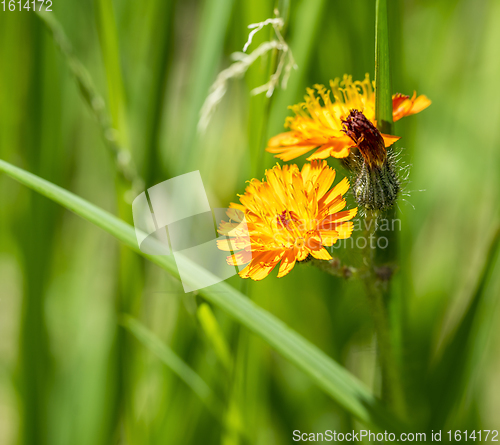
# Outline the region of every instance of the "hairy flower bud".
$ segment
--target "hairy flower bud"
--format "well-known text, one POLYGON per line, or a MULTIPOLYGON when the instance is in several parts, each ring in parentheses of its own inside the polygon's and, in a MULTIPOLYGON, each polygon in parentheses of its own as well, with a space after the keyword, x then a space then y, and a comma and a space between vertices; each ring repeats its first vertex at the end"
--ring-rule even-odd
POLYGON ((350 115, 343 121, 343 132, 356 143, 357 151, 352 149, 351 159, 347 159, 346 166, 357 175, 352 187, 355 198, 358 204, 369 210, 384 210, 393 206, 400 188, 399 180, 386 150, 383 137, 376 127, 360 112, 360 111, 351 110, 350 115))

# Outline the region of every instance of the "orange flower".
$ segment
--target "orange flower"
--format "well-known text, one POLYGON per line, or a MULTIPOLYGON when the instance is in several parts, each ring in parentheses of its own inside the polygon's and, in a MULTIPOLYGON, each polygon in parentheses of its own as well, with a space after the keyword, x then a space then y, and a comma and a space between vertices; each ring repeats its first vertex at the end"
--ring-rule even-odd
MULTIPOLYGON (((349 156, 350 148, 355 146, 354 142, 342 132, 342 120, 346 118, 352 109, 358 109, 375 125, 375 98, 372 85, 367 74, 363 81, 353 81, 351 76, 344 75, 343 80, 337 79, 330 81, 331 92, 322 85, 314 85, 315 89, 308 88, 305 102, 290 107, 295 113, 295 117, 287 117, 285 125, 290 131, 279 134, 268 141, 267 152, 276 153, 276 157, 286 161, 296 158, 314 149, 318 148, 307 160, 325 159, 330 156, 338 158, 343 158, 349 156), (330 96, 333 95, 333 103, 330 96)), ((393 120, 397 121, 403 117, 420 112, 432 103, 425 95, 417 96, 415 92, 412 97, 397 94, 393 95, 393 120)), ((386 148, 396 141, 400 137, 382 134, 386 148)))
POLYGON ((228 215, 233 222, 222 222, 218 229, 220 233, 230 238, 226 240, 218 240, 218 248, 225 251, 238 251, 226 258, 229 265, 241 266, 250 263, 238 273, 242 278, 263 279, 281 262, 277 277, 282 277, 291 271, 297 261, 303 261, 310 256, 322 260, 333 259, 324 246, 332 246, 337 240, 350 237, 353 229, 352 218, 357 214, 357 208, 342 211, 346 205, 343 195, 349 190, 349 181, 345 178, 331 189, 335 176, 335 171, 327 165, 326 161, 315 161, 310 164, 306 163, 300 171, 296 165, 276 166, 266 172, 266 180, 261 181, 254 179, 249 183, 244 194, 239 196, 241 204, 231 203, 228 215), (241 230, 242 213, 245 217, 248 232, 241 230))

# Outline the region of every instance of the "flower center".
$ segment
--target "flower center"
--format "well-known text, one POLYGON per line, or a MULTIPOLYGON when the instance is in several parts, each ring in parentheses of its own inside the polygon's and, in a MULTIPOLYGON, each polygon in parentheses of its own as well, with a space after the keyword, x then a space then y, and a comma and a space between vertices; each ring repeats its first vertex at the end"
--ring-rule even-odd
POLYGON ((289 211, 285 210, 281 214, 277 216, 277 220, 278 224, 287 229, 289 229, 291 225, 292 221, 296 223, 300 222, 298 217, 293 211, 289 211))
POLYGON ((297 238, 295 241, 295 246, 300 249, 300 248, 304 247, 305 243, 305 239, 303 238, 297 238))

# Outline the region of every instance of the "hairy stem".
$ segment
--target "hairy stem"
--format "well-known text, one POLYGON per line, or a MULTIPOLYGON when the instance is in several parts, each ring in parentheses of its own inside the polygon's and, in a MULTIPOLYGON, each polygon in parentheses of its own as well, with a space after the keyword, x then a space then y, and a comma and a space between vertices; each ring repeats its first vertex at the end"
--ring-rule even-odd
POLYGON ((331 275, 347 279, 350 278, 359 276, 359 272, 356 268, 346 265, 342 265, 341 261, 337 258, 333 258, 333 259, 325 261, 326 260, 319 260, 315 259, 311 260, 311 264, 323 271, 331 275))
MULTIPOLYGON (((405 415, 405 403, 399 361, 395 351, 394 338, 392 334, 389 312, 390 286, 390 281, 393 271, 393 267, 379 262, 380 256, 393 255, 394 261, 397 250, 393 239, 394 233, 389 238, 387 249, 380 249, 379 239, 381 235, 377 228, 378 213, 366 211, 365 218, 365 227, 366 247, 364 251, 364 261, 366 265, 366 270, 362 275, 373 319, 377 341, 377 346, 381 370, 382 386, 382 397, 395 412, 403 416, 405 415), (392 252, 380 252, 388 249, 392 252)), ((390 210, 382 213, 382 217, 389 217, 390 210)))

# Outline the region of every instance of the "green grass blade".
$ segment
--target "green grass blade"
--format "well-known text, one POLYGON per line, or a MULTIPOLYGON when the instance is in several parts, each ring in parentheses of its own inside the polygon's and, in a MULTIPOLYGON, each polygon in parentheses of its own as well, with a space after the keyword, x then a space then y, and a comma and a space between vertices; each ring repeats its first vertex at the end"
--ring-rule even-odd
MULTIPOLYGON (((114 137, 126 151, 127 159, 131 157, 130 148, 127 108, 125 90, 122 73, 118 31, 116 23, 112 0, 95 0, 95 13, 99 38, 106 76, 108 95, 108 100, 114 137)), ((121 432, 120 424, 124 422, 128 424, 133 422, 132 401, 132 393, 130 389, 133 384, 132 375, 130 371, 134 358, 132 349, 129 344, 129 340, 122 328, 117 327, 114 345, 111 354, 113 362, 111 366, 116 377, 113 382, 116 387, 113 414, 113 426, 116 430, 116 435, 123 435, 125 441, 136 442, 138 439, 132 430, 121 432)), ((116 307, 118 312, 133 313, 134 301, 139 294, 143 277, 139 259, 126 249, 121 248, 118 262, 118 280, 116 290, 116 307)), ((122 219, 131 221, 129 207, 125 202, 125 197, 129 187, 122 181, 115 181, 118 213, 122 219)))
POLYGON ((214 350, 217 357, 228 372, 230 372, 232 368, 233 359, 232 359, 229 347, 220 327, 218 322, 208 304, 202 303, 198 308, 197 315, 201 326, 214 350))
POLYGON ((454 334, 445 348, 431 375, 431 385, 432 405, 433 412, 431 426, 437 428, 437 425, 445 425, 447 417, 457 401, 462 397, 465 386, 467 373, 474 362, 471 358, 475 336, 477 332, 479 314, 489 280, 492 275, 495 259, 500 247, 500 228, 498 228, 493 236, 486 254, 482 270, 478 277, 474 293, 469 306, 454 334))
POLYGON ((128 148, 128 137, 126 121, 126 110, 125 91, 123 81, 120 59, 120 54, 118 40, 118 33, 116 25, 113 7, 112 0, 95 0, 95 7, 98 33, 105 67, 108 91, 109 104, 113 127, 118 131, 119 142, 128 148))
POLYGON ((139 176, 134 165, 125 149, 121 146, 115 135, 116 131, 113 129, 110 116, 106 107, 105 102, 101 95, 98 91, 88 71, 82 62, 75 56, 72 45, 67 37, 63 28, 54 15, 37 12, 37 15, 43 22, 50 34, 54 42, 61 52, 68 68, 74 78, 82 97, 93 114, 99 125, 102 138, 106 146, 114 158, 117 171, 125 181, 131 182, 135 191, 143 188, 143 181, 139 176))
MULTIPOLYGON (((382 392, 389 395, 395 411, 401 413, 402 417, 406 415, 406 408, 401 361, 401 321, 403 317, 400 302, 393 298, 391 281, 377 289, 373 283, 368 285, 375 288, 374 295, 381 297, 380 314, 386 313, 386 322, 381 325, 379 317, 378 322, 379 328, 377 334, 379 342, 379 353, 382 363, 382 392), (385 345, 380 342, 383 333, 387 334, 385 345)), ((389 38, 387 0, 377 0, 375 15, 375 118, 377 122, 377 128, 383 133, 391 134, 393 130, 393 114, 391 76, 389 50, 389 38)), ((397 230, 385 231, 381 232, 378 228, 375 232, 376 237, 384 237, 388 243, 387 249, 375 249, 373 260, 373 268, 388 267, 394 271, 398 266, 398 251, 399 239, 397 230)), ((393 206, 382 213, 381 219, 394 222, 397 220, 397 207, 393 206)), ((391 148, 387 151, 390 155, 391 148)))
POLYGON ((203 379, 190 367, 171 349, 160 340, 154 333, 150 331, 138 321, 129 315, 123 315, 121 319, 121 324, 129 331, 146 347, 152 352, 182 380, 186 383, 207 407, 219 420, 222 420, 222 403, 216 397, 211 389, 203 379))
POLYGON ((193 159, 197 159, 199 149, 197 139, 197 127, 199 119, 199 113, 208 93, 210 86, 213 82, 223 49, 224 40, 234 0, 205 0, 198 32, 198 38, 192 64, 190 76, 190 91, 187 98, 188 102, 180 153, 181 159, 181 171, 188 171, 193 159))
MULTIPOLYGON (((60 219, 60 210, 36 194, 29 192, 18 196, 22 203, 23 195, 28 198, 29 206, 17 216, 15 211, 2 217, 14 216, 11 222, 17 229, 10 234, 18 242, 20 266, 22 270, 22 293, 19 297, 22 302, 22 308, 19 317, 19 339, 17 383, 19 394, 19 444, 48 445, 50 441, 50 407, 52 402, 50 388, 55 369, 51 349, 53 345, 45 311, 49 297, 52 269, 57 252, 55 243, 60 219)), ((64 79, 52 63, 55 59, 55 52, 44 35, 44 31, 35 18, 30 18, 36 25, 30 30, 28 26, 29 20, 16 23, 26 31, 24 36, 26 55, 33 61, 26 80, 28 98, 17 103, 4 102, 4 92, 0 93, 2 106, 7 108, 9 113, 15 113, 16 106, 23 106, 22 125, 18 130, 26 135, 21 156, 25 165, 39 174, 50 178, 54 181, 64 182, 70 153, 58 138, 59 128, 58 123, 62 115, 60 86, 64 79)), ((16 54, 11 62, 5 64, 6 70, 13 70, 18 77, 21 65, 16 65, 16 54)), ((3 90, 22 88, 22 80, 18 83, 14 81, 2 86, 3 90)), ((2 286, 2 300, 10 292, 2 286)), ((8 126, 1 129, 2 133, 11 131, 8 126)), ((17 143, 14 150, 19 149, 17 143)))
POLYGON ((376 0, 376 23, 375 54, 375 117, 378 129, 383 133, 391 134, 393 121, 392 114, 392 92, 389 53, 389 42, 387 12, 387 0, 376 0))
MULTIPOLYGON (((286 358, 304 372, 323 390, 345 409, 355 416, 366 425, 382 429, 387 428, 394 432, 402 430, 402 426, 386 409, 364 384, 315 346, 291 329, 277 318, 261 308, 226 283, 222 282, 199 290, 200 294, 206 299, 223 310, 253 332, 260 336, 286 358)), ((177 269, 173 256, 150 256, 140 252, 137 245, 134 228, 116 217, 79 197, 37 176, 4 161, 0 159, 0 169, 12 178, 51 199, 110 233, 133 250, 161 267, 174 276, 178 276, 177 269)), ((210 273, 180 256, 176 260, 181 261, 194 272, 188 281, 193 285, 201 279, 207 279, 210 273)))
POLYGON ((289 114, 288 106, 294 103, 299 95, 302 99, 303 94, 300 94, 302 90, 305 77, 307 72, 310 67, 310 63, 316 38, 320 30, 321 19, 325 9, 326 0, 312 0, 298 4, 295 18, 290 24, 290 30, 291 36, 286 38, 292 50, 298 69, 293 71, 286 90, 278 90, 272 106, 270 121, 268 126, 270 134, 274 134, 284 131, 285 116, 289 114))
MULTIPOLYGON (((148 106, 145 116, 145 129, 143 141, 140 147, 140 154, 136 152, 138 163, 142 164, 142 171, 146 186, 148 187, 156 183, 161 173, 169 175, 167 171, 162 170, 160 158, 160 146, 162 125, 166 108, 164 104, 164 98, 168 87, 171 69, 173 64, 171 56, 174 46, 174 11, 175 1, 155 0, 152 4, 151 10, 150 35, 148 42, 152 54, 150 60, 152 65, 150 87, 146 93, 148 106)), ((141 93, 144 93, 144 85, 140 84, 141 93)))

